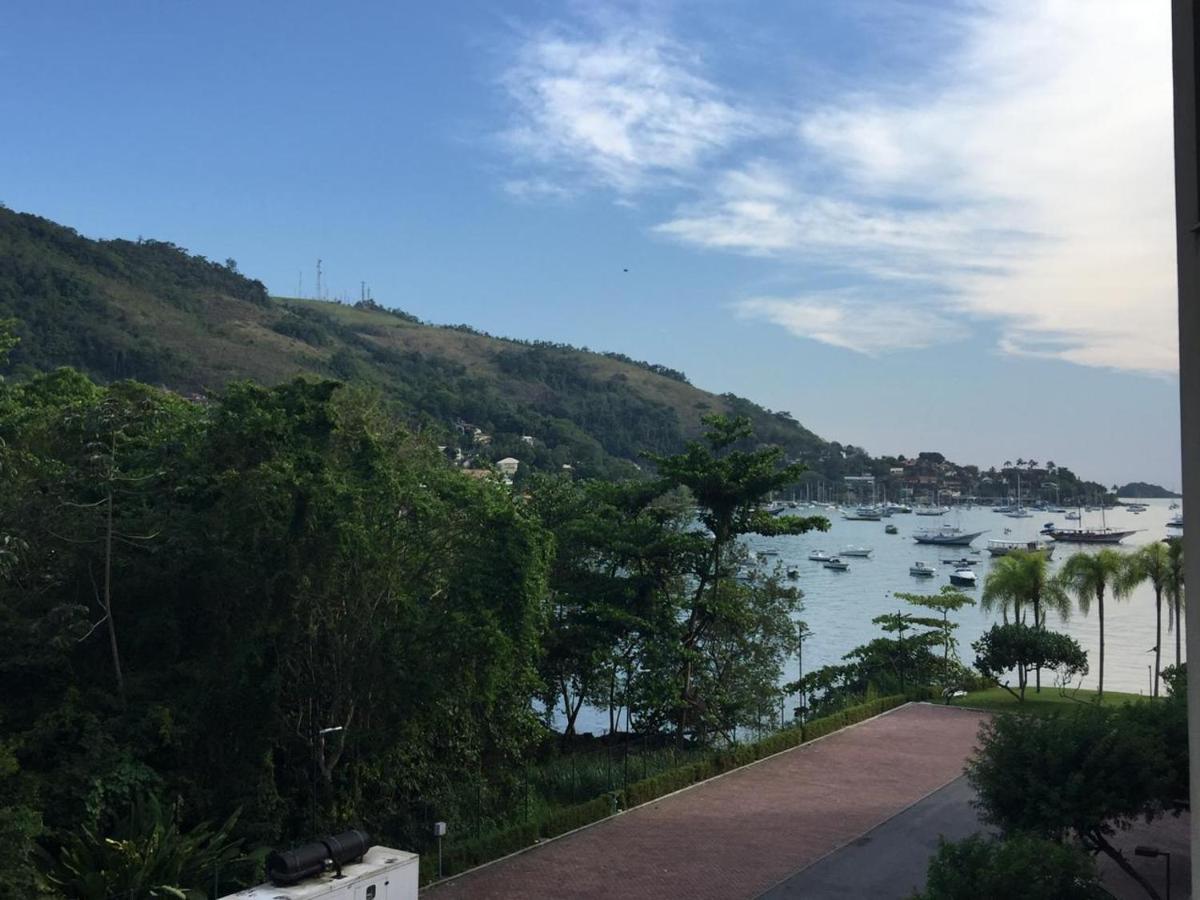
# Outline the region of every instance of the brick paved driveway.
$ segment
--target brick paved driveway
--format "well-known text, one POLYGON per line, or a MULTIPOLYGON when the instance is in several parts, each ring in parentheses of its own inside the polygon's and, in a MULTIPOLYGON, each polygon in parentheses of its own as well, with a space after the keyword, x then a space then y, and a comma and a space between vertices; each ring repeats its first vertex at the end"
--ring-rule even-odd
POLYGON ((464 875, 424 892, 430 900, 469 898, 547 900, 562 898, 751 898, 959 776, 985 714, 934 705, 910 704, 864 723, 680 793, 646 805, 546 845, 464 875))

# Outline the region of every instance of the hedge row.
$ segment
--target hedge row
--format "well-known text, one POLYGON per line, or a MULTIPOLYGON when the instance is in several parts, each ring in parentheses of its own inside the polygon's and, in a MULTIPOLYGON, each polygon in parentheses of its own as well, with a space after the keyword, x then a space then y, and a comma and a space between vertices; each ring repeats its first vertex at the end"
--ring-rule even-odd
MULTIPOLYGON (((443 853, 443 877, 448 877, 529 846, 541 839, 551 838, 610 816, 620 809, 639 805, 878 715, 909 701, 915 696, 892 695, 863 703, 800 726, 791 726, 760 740, 717 752, 702 761, 686 764, 632 784, 624 792, 616 791, 582 803, 556 810, 541 820, 517 825, 458 843, 443 853)), ((436 853, 423 855, 420 860, 422 883, 428 883, 437 877, 436 853)), ((927 699, 922 691, 919 699, 927 699)))
POLYGON ((642 804, 696 783, 794 747, 897 707, 911 699, 905 695, 893 695, 866 702, 800 726, 791 726, 758 741, 721 751, 704 761, 679 767, 630 785, 625 792, 626 807, 630 807, 642 804))
MULTIPOLYGON (((542 839, 550 838, 601 820, 619 809, 620 799, 617 793, 604 795, 582 803, 557 809, 541 820, 518 824, 471 839, 456 843, 444 849, 442 872, 445 878, 529 846, 542 839)), ((437 858, 435 852, 422 855, 420 861, 422 883, 428 883, 437 877, 437 858)))

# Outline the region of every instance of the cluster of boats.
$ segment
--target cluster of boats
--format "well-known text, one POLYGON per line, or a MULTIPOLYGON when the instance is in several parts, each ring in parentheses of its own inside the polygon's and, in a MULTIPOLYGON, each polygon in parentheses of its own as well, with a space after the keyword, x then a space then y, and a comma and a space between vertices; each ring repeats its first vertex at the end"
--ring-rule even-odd
MULTIPOLYGON (((820 563, 824 568, 836 571, 848 571, 849 563, 841 557, 870 557, 873 549, 864 547, 846 547, 836 556, 832 556, 822 550, 811 550, 807 558, 811 561, 820 563)), ((956 560, 943 560, 944 564, 952 566, 951 583, 958 586, 973 587, 978 582, 973 568, 978 561, 964 557, 956 560)), ((938 571, 926 562, 918 561, 909 566, 909 574, 916 577, 932 577, 938 571)), ((788 573, 791 578, 793 570, 789 569, 788 573)))
POLYGON ((857 546, 843 548, 838 556, 832 556, 820 550, 811 551, 808 556, 808 560, 821 563, 824 568, 837 571, 847 571, 850 565, 843 560, 842 556, 848 557, 869 558, 873 551, 872 548, 857 546))

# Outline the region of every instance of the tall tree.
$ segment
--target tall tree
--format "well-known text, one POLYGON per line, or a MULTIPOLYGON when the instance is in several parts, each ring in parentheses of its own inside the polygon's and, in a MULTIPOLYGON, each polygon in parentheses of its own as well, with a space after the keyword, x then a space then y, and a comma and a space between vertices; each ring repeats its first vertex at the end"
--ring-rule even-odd
POLYGON ((744 612, 743 595, 730 587, 738 561, 734 551, 738 537, 751 533, 769 536, 804 533, 813 529, 828 530, 828 520, 822 517, 772 516, 763 506, 763 501, 773 492, 796 482, 807 469, 802 463, 784 463, 782 447, 743 449, 740 444, 749 445, 753 432, 748 418, 708 415, 703 420, 707 428, 704 441, 691 441, 682 453, 669 456, 652 456, 664 488, 685 487, 691 492, 699 511, 699 519, 706 531, 693 531, 692 538, 697 551, 690 598, 685 602, 682 644, 684 655, 681 682, 680 739, 688 728, 689 716, 697 711, 700 699, 695 692, 694 675, 698 642, 723 619, 733 619, 744 612))
POLYGON ((1155 657, 1153 687, 1153 696, 1158 698, 1161 662, 1162 616, 1163 596, 1171 576, 1171 565, 1170 550, 1164 542, 1156 541, 1140 547, 1124 558, 1124 566, 1114 584, 1114 594, 1122 597, 1130 595, 1139 584, 1148 581, 1152 586, 1155 596, 1156 626, 1155 657))
MULTIPOLYGON (((1044 607, 1054 608, 1065 618, 1070 613, 1070 600, 1064 588, 1051 577, 1045 555, 1037 552, 1015 551, 1000 558, 987 575, 981 600, 982 608, 990 612, 999 604, 1006 622, 1008 605, 1012 604, 1014 624, 1022 622, 1022 605, 1033 607, 1035 628, 1044 628, 1047 611, 1044 607)), ((1035 670, 1035 690, 1040 692, 1040 667, 1035 670)))
POLYGON ((1066 562, 1058 577, 1059 585, 1075 597, 1080 609, 1085 615, 1089 614, 1092 601, 1096 601, 1099 623, 1099 655, 1097 696, 1102 700, 1103 696, 1105 650, 1104 617, 1104 602, 1107 591, 1117 583, 1125 566, 1123 555, 1115 550, 1104 548, 1095 553, 1079 552, 1072 555, 1066 562))

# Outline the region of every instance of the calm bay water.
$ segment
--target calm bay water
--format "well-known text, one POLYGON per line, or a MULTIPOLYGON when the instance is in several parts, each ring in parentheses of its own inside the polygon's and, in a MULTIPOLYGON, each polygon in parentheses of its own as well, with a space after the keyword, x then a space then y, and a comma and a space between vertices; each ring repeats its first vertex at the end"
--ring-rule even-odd
MULTIPOLYGON (((748 537, 747 544, 753 550, 778 550, 780 564, 801 569, 797 583, 804 593, 804 619, 813 633, 804 646, 804 670, 838 662, 846 652, 880 634, 871 618, 907 606, 892 596, 893 591, 934 593, 949 582, 952 567, 942 563, 942 559, 974 558, 979 587, 961 589, 978 600, 986 574, 995 562, 985 550, 988 539, 1035 540, 1046 521, 1060 528, 1079 527, 1062 514, 1035 512, 1032 518, 1013 519, 984 507, 951 511, 940 517, 899 514, 879 522, 845 521, 837 511, 827 511, 832 526, 829 532, 776 538, 748 537), (965 548, 917 545, 911 536, 916 530, 948 524, 968 532, 985 531, 972 545, 982 553, 970 555, 965 548), (839 573, 807 560, 808 552, 818 548, 833 555, 850 544, 874 548, 870 559, 848 559, 850 570, 839 573), (908 567, 919 559, 936 568, 934 577, 909 576, 908 567), (884 534, 885 523, 897 525, 898 535, 884 534)), ((1147 694, 1155 640, 1154 592, 1149 584, 1143 584, 1125 601, 1106 596, 1106 689, 1147 694)), ((1124 552, 1180 531, 1166 527, 1177 511, 1169 510, 1170 500, 1145 501, 1148 510, 1138 515, 1119 508, 1105 512, 1105 523, 1110 527, 1139 530, 1114 549, 1124 552)), ((1098 655, 1098 622, 1094 605, 1088 617, 1076 610, 1065 622, 1052 613, 1047 626, 1070 634, 1087 651, 1093 672, 1082 683, 1094 688, 1098 655)), ((969 645, 1000 617, 975 607, 957 613, 959 654, 968 665, 974 657, 969 645)), ((1050 568, 1056 573, 1073 552, 1094 552, 1095 546, 1058 544, 1050 568)), ((1174 634, 1167 632, 1168 614, 1163 610, 1163 666, 1174 662, 1174 634)), ((1083 512, 1083 527, 1100 527, 1102 514, 1083 512)), ((792 660, 786 672, 787 681, 795 678, 796 663, 792 660)))
MULTIPOLYGON (((811 632, 804 645, 804 671, 839 662, 845 653, 881 634, 871 618, 906 607, 892 592, 935 593, 948 582, 953 567, 943 564, 942 559, 974 558, 979 587, 961 589, 978 601, 986 575, 994 561, 985 550, 988 539, 1035 540, 1046 521, 1060 528, 1079 527, 1060 513, 1034 512, 1033 518, 1013 519, 984 507, 951 511, 940 517, 898 514, 879 522, 845 521, 840 511, 802 508, 794 512, 804 515, 824 514, 831 521, 830 531, 772 538, 750 536, 745 539, 750 551, 775 551, 766 564, 799 568, 799 578, 792 582, 804 592, 803 618, 811 632), (954 526, 968 532, 985 531, 973 544, 977 555, 962 547, 940 547, 915 544, 912 535, 917 530, 941 525, 954 526), (834 556, 849 545, 872 547, 871 558, 847 558, 848 572, 829 570, 806 558, 816 548, 834 556), (910 576, 908 567, 920 559, 937 569, 933 577, 910 576), (899 534, 889 535, 883 530, 888 523, 897 526, 899 534)), ((1143 584, 1125 601, 1106 596, 1106 689, 1148 694, 1155 639, 1154 594, 1150 584, 1143 584)), ((1166 526, 1175 513, 1168 500, 1149 500, 1145 513, 1135 514, 1119 508, 1105 512, 1105 523, 1110 527, 1138 530, 1114 548, 1123 552, 1181 531, 1166 526)), ((1094 689, 1098 656, 1098 622, 1094 606, 1088 617, 1076 610, 1065 622, 1051 612, 1047 627, 1071 634, 1088 653, 1092 671, 1082 685, 1094 689)), ((969 665, 975 656, 969 645, 999 619, 999 613, 985 614, 978 606, 965 608, 955 615, 960 657, 969 665)), ((608 725, 607 711, 584 709, 580 714, 579 730, 603 733, 608 725)), ((1055 573, 1073 552, 1094 552, 1095 546, 1058 544, 1050 568, 1055 573)), ((1168 612, 1163 608, 1163 666, 1174 663, 1174 633, 1167 630, 1168 612)), ((1083 527, 1100 527, 1102 514, 1083 512, 1083 527)), ((782 681, 796 679, 797 660, 787 661, 782 681)))

